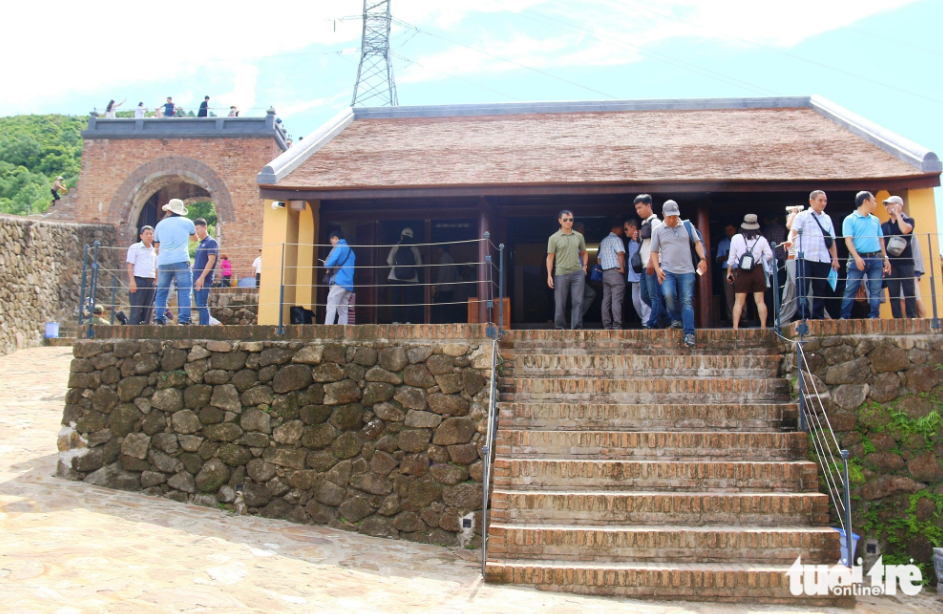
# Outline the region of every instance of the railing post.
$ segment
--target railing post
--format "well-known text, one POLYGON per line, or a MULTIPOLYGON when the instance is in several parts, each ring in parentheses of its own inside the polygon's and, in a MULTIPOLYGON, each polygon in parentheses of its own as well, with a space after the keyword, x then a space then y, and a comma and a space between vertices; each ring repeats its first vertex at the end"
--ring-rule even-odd
POLYGON ((279 323, 276 331, 278 335, 284 335, 284 327, 283 323, 284 315, 284 287, 285 251, 285 244, 283 241, 282 248, 280 274, 280 288, 279 311, 279 323))
POLYGON ((498 340, 500 340, 503 332, 503 317, 504 281, 504 252, 505 246, 502 242, 499 246, 499 300, 498 309, 499 313, 498 330, 498 340))
POLYGON ((780 313, 781 309, 778 279, 778 262, 776 256, 776 247, 772 247, 772 278, 773 300, 773 327, 777 335, 781 335, 781 318, 780 313))
POLYGON ((808 304, 808 298, 809 288, 806 288, 804 281, 805 272, 804 259, 804 254, 801 241, 803 232, 800 228, 797 232, 799 244, 796 255, 796 279, 797 289, 796 298, 797 302, 798 318, 802 324, 806 324, 806 314, 810 312, 812 305, 808 304))
POLYGON ((932 303, 933 317, 931 325, 932 329, 940 329, 941 325, 938 317, 935 286, 935 266, 933 258, 934 250, 932 243, 932 235, 928 232, 928 243, 929 265, 931 285, 931 299, 932 303))
POLYGON ((496 401, 497 375, 496 370, 497 362, 498 342, 496 338, 492 344, 491 377, 489 396, 488 419, 486 440, 482 449, 483 463, 483 495, 481 521, 482 551, 481 556, 481 567, 482 579, 486 578, 487 549, 488 533, 488 515, 490 484, 490 476, 492 468, 492 454, 495 432, 492 424, 497 422, 496 401))
POLYGON ((80 300, 78 322, 77 326, 81 326, 83 322, 83 318, 86 294, 86 279, 88 266, 89 250, 89 245, 85 243, 84 248, 83 263, 81 281, 80 300))
POLYGON ((116 294, 118 283, 118 275, 113 275, 112 291, 111 306, 111 313, 110 324, 114 325, 115 318, 116 304, 116 294))
MULTIPOLYGON (((97 287, 99 266, 97 259, 100 242, 96 240, 93 244, 94 249, 92 258, 90 288, 89 296, 90 302, 93 308, 96 303, 97 297, 97 287)), ((90 316, 86 335, 89 339, 94 338, 94 332, 93 330, 90 316)))
POLYGON ((804 385, 803 367, 804 363, 804 358, 801 336, 800 332, 800 340, 797 344, 796 349, 796 353, 798 377, 798 391, 799 421, 799 427, 802 432, 807 432, 806 411, 806 403, 804 385))
POLYGON ((851 510, 850 489, 848 462, 850 452, 844 449, 840 451, 843 462, 844 490, 843 495, 846 518, 845 527, 846 533, 845 537, 846 541, 846 545, 847 559, 846 563, 847 567, 852 568, 854 559, 853 554, 853 536, 851 510))

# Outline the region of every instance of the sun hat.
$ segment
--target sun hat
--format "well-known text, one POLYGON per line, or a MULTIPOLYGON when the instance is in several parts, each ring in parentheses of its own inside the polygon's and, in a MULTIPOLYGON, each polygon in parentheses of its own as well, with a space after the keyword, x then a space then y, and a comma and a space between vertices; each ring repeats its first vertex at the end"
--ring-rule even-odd
POLYGON ((414 237, 413 231, 411 228, 407 227, 402 230, 401 235, 402 236, 406 236, 410 238, 414 237))
POLYGON ((664 204, 662 210, 663 216, 680 216, 680 210, 678 204, 673 200, 667 200, 664 204))
POLYGON ((761 227, 757 222, 757 214, 748 214, 744 216, 744 220, 740 227, 745 230, 757 230, 761 227))
POLYGON ((891 196, 883 201, 883 205, 891 204, 904 205, 902 198, 898 196, 891 196))
POLYGON ((100 314, 104 312, 104 307, 100 304, 95 304, 94 306, 93 313, 96 314, 100 314))
POLYGON ((182 200, 178 199, 172 199, 162 207, 163 210, 168 211, 181 216, 188 216, 188 210, 182 200))

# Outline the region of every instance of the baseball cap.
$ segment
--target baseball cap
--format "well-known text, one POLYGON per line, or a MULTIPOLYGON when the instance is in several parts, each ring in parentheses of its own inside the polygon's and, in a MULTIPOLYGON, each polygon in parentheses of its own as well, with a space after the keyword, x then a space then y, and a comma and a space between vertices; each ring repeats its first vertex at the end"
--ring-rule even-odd
POLYGON ((680 216, 680 210, 678 204, 673 200, 667 200, 663 205, 662 212, 663 216, 680 216))
POLYGON ((891 204, 904 205, 902 198, 898 196, 891 196, 883 201, 883 205, 891 204))

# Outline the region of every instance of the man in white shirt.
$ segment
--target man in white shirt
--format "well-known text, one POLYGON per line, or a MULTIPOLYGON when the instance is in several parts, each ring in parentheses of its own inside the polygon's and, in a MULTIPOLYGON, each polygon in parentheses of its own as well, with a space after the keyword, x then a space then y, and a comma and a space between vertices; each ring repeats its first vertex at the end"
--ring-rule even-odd
POLYGON ((252 266, 253 271, 256 279, 256 287, 259 288, 260 286, 260 279, 262 270, 262 266, 261 249, 260 250, 260 255, 253 261, 252 266))
POLYGON ((132 245, 129 249, 126 260, 129 279, 129 287, 131 311, 130 316, 130 324, 150 324, 156 293, 156 270, 157 256, 153 246, 154 230, 150 225, 142 226, 139 236, 141 241, 132 245))
POLYGON ((648 319, 642 323, 643 327, 652 329, 661 328, 667 328, 671 321, 664 303, 664 299, 654 266, 650 259, 651 249, 651 238, 654 231, 663 223, 653 211, 651 195, 641 194, 634 199, 634 204, 637 213, 642 221, 639 231, 639 237, 641 241, 640 252, 642 263, 645 267, 640 285, 641 300, 652 309, 648 319))
POLYGON ((830 297, 832 292, 827 279, 832 268, 838 272, 840 265, 837 254, 834 225, 831 219, 824 211, 827 205, 827 196, 822 190, 815 190, 810 195, 810 208, 798 214, 793 222, 789 237, 794 237, 797 253, 797 286, 799 301, 799 319, 825 319, 825 298, 830 297), (811 286, 811 298, 809 290, 811 286))

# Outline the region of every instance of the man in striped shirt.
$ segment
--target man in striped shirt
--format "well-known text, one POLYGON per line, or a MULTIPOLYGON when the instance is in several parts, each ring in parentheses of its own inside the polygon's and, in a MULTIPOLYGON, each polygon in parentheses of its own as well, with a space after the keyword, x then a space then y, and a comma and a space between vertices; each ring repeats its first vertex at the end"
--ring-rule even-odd
POLYGON ((610 224, 610 233, 600 244, 597 259, 603 270, 603 289, 602 318, 605 330, 622 330, 623 303, 625 290, 625 249, 622 237, 623 231, 621 219, 613 218, 610 224))

